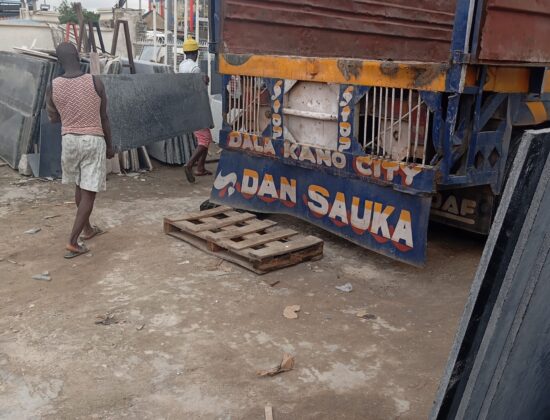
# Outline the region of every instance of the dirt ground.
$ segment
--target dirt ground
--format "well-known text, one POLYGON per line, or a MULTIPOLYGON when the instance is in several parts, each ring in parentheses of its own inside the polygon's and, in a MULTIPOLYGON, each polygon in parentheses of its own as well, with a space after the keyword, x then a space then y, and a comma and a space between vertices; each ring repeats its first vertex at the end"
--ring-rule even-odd
POLYGON ((193 210, 208 196, 210 179, 202 179, 193 187, 185 181, 182 169, 162 167, 137 177, 111 175, 107 192, 98 197, 93 222, 108 229, 108 233, 89 242, 92 253, 70 261, 63 259, 65 242, 75 212, 71 188, 58 182, 24 179, 5 166, 0 171, 0 418, 96 419, 263 419, 265 405, 272 405, 275 419, 422 419, 428 415, 483 246, 481 239, 436 226, 431 227, 427 267, 418 270, 349 244, 336 237, 291 218, 275 217, 280 223, 325 239, 324 259, 260 276, 204 253, 162 233, 162 217, 193 210), (296 357, 295 370, 270 378, 258 378, 255 371, 277 365, 285 351, 296 357), (286 305, 302 305, 298 320, 288 320, 281 315, 286 305), (112 314, 113 325, 97 325, 98 316, 112 314), (32 280, 32 276, 48 270, 51 282, 32 280), (354 291, 345 294, 334 287, 350 281, 354 291), (376 319, 360 319, 355 314, 365 308, 376 319), (23 233, 37 226, 42 230, 34 235, 23 233))

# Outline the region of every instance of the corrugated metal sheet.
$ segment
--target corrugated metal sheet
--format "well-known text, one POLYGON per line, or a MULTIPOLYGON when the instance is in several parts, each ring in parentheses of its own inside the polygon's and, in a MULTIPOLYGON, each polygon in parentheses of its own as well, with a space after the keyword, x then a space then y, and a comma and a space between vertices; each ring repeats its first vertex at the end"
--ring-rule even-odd
POLYGON ((339 57, 365 59, 388 59, 406 61, 445 62, 449 59, 456 0, 397 0, 385 1, 363 0, 228 0, 223 3, 222 52, 236 54, 266 54, 311 57, 339 57))
POLYGON ((550 63, 550 0, 488 0, 485 15, 485 20, 482 31, 479 58, 481 60, 535 63, 550 63))

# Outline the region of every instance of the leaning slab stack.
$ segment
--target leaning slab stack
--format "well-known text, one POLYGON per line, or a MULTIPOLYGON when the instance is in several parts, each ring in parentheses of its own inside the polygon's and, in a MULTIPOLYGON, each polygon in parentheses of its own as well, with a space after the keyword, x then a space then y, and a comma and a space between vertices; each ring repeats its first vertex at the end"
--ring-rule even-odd
POLYGON ((38 137, 40 124, 40 112, 43 105, 46 88, 56 68, 56 64, 49 60, 8 52, 0 52, 0 121, 1 125, 0 136, 0 157, 6 161, 12 168, 16 168, 22 154, 27 153, 38 137))
MULTIPOLYGON (((104 83, 109 101, 108 112, 111 123, 114 145, 120 151, 129 151, 161 141, 169 140, 161 146, 160 155, 166 154, 164 160, 173 163, 185 163, 195 147, 192 136, 182 134, 213 126, 208 93, 201 74, 172 74, 159 71, 155 66, 142 65, 150 74, 109 74, 100 76, 104 83)), ((44 106, 46 89, 53 77, 61 72, 55 57, 51 59, 0 51, 0 157, 13 168, 17 168, 21 155, 32 152, 44 152, 52 143, 40 144, 40 116, 44 106)), ((33 158, 37 168, 40 157, 35 153, 33 158)), ((83 62, 83 72, 87 70, 87 64, 83 62)))

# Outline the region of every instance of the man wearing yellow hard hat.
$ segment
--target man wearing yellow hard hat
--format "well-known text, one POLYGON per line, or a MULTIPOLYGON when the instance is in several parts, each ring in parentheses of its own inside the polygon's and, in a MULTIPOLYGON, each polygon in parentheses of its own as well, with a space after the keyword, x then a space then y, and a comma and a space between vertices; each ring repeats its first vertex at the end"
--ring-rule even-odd
MULTIPOLYGON (((195 182, 195 175, 199 176, 212 175, 212 173, 205 168, 205 164, 209 147, 212 142, 212 137, 210 129, 206 128, 193 132, 198 142, 198 146, 191 158, 184 167, 186 176, 189 182, 195 182), (197 166, 197 171, 194 175, 192 169, 196 162, 197 166)), ((179 69, 179 73, 201 73, 201 70, 197 62, 199 50, 199 45, 195 39, 189 37, 184 41, 183 50, 185 54, 185 58, 180 64, 179 69)), ((204 75, 205 84, 209 84, 209 80, 207 75, 204 75)))

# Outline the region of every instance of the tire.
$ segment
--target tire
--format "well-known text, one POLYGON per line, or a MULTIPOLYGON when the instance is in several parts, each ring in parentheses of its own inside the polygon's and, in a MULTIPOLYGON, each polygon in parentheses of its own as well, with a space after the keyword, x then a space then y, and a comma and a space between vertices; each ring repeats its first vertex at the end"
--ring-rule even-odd
POLYGON ((200 204, 200 211, 204 211, 218 207, 220 206, 216 204, 209 201, 210 200, 206 200, 200 204))
MULTIPOLYGON (((200 211, 210 210, 211 209, 215 208, 220 207, 219 205, 214 203, 210 202, 210 200, 206 200, 200 204, 200 211)), ((243 213, 243 212, 247 212, 255 215, 259 220, 263 220, 269 217, 270 215, 271 214, 261 213, 235 208, 235 211, 243 213)))

